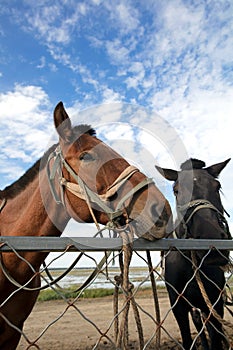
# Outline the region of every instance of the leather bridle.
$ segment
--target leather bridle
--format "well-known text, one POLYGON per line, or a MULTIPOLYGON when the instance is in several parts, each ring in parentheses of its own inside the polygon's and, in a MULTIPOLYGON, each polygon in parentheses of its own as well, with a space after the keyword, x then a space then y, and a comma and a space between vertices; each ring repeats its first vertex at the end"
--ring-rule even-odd
POLYGON ((123 196, 118 203, 115 209, 113 209, 106 203, 126 182, 133 174, 139 171, 136 167, 132 166, 127 167, 107 190, 104 194, 100 195, 90 189, 79 175, 75 172, 64 158, 59 144, 54 151, 50 155, 47 162, 47 173, 51 192, 57 204, 61 204, 66 207, 64 195, 64 189, 66 189, 76 196, 86 201, 95 223, 96 221, 92 210, 91 203, 95 203, 101 210, 107 214, 109 221, 107 225, 114 227, 117 218, 121 217, 123 215, 125 207, 125 202, 136 193, 149 184, 153 183, 153 179, 147 177, 139 183, 123 196), (63 166, 75 181, 75 183, 67 181, 64 177, 62 171, 63 166), (60 188, 59 194, 56 189, 56 182, 57 180, 60 188))

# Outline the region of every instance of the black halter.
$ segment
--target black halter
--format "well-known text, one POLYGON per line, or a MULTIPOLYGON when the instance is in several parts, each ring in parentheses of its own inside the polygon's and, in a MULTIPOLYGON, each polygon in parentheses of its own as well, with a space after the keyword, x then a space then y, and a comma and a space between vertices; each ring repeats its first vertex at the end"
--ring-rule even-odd
MULTIPOLYGON (((182 238, 191 238, 191 233, 189 232, 188 225, 189 222, 195 213, 201 209, 211 209, 215 211, 217 215, 218 221, 220 225, 224 230, 226 233, 228 237, 228 239, 232 239, 230 232, 228 223, 223 213, 220 212, 212 203, 207 200, 203 199, 199 199, 191 201, 184 205, 177 205, 177 211, 179 216, 182 217, 181 222, 183 226, 185 232, 182 236, 182 238), (185 214, 188 210, 192 210, 187 219, 185 214)), ((230 216, 224 208, 223 211, 229 218, 230 216)))

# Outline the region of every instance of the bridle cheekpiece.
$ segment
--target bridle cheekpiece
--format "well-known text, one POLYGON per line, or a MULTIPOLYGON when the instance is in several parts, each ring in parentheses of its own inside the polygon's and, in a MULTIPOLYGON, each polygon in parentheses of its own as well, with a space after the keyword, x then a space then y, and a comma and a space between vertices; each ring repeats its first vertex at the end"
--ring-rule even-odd
POLYGON ((61 150, 60 145, 58 145, 54 151, 49 155, 47 163, 47 174, 52 195, 57 204, 62 204, 65 208, 64 187, 66 189, 79 198, 85 200, 88 205, 90 211, 93 217, 93 213, 90 203, 94 203, 107 214, 109 221, 108 225, 115 226, 115 222, 117 218, 121 217, 125 208, 123 204, 137 192, 149 184, 153 183, 153 179, 147 177, 134 187, 122 197, 114 210, 106 203, 133 174, 139 171, 136 167, 130 165, 127 167, 107 190, 104 194, 100 195, 90 189, 78 174, 73 170, 64 157, 61 150), (62 174, 62 168, 65 168, 75 181, 75 183, 67 181, 62 174), (55 184, 57 180, 60 189, 58 194, 55 184), (53 164, 51 165, 52 160, 53 164))
MULTIPOLYGON (((228 239, 231 239, 231 236, 228 223, 223 213, 219 210, 210 202, 208 200, 202 199, 197 199, 189 202, 183 205, 177 205, 177 211, 180 217, 182 217, 181 222, 183 226, 185 232, 182 238, 190 238, 189 230, 188 228, 188 224, 196 212, 202 209, 210 209, 215 211, 216 212, 219 223, 224 229, 228 237, 228 239), (189 214, 187 218, 185 218, 186 214, 189 210, 192 210, 190 214, 189 214)), ((223 212, 225 212, 228 217, 229 217, 229 215, 225 209, 223 207, 223 212)))

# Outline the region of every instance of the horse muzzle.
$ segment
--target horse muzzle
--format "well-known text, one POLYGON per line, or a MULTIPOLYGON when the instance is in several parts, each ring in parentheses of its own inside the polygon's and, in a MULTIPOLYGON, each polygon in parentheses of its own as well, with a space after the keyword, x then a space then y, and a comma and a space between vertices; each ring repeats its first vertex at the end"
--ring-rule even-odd
POLYGON ((171 211, 170 206, 164 198, 164 203, 158 205, 152 204, 151 206, 149 202, 149 208, 145 207, 143 211, 139 213, 133 210, 130 214, 131 221, 131 225, 134 229, 135 234, 139 237, 142 237, 150 241, 152 241, 166 237, 172 230, 172 215, 171 211))

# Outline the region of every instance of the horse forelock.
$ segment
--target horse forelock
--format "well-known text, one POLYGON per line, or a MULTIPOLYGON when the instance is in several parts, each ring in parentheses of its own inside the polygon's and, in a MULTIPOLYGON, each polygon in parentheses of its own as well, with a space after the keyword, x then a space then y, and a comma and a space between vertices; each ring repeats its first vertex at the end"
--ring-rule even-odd
POLYGON ((95 129, 93 129, 90 125, 86 124, 83 124, 76 126, 73 128, 73 132, 76 137, 79 136, 81 136, 83 134, 89 134, 91 136, 96 136, 96 132, 95 129))
POLYGON ((185 161, 185 162, 181 164, 180 168, 182 169, 180 170, 185 170, 200 169, 204 168, 206 164, 205 163, 204 161, 193 158, 191 158, 185 161))

